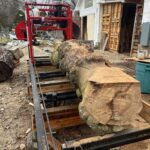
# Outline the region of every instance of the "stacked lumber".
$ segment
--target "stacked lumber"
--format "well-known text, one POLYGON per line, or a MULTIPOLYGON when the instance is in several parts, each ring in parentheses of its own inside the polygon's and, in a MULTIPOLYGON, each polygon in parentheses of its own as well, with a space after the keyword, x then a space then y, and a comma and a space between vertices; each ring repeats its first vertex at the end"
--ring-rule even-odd
POLYGON ((142 102, 141 98, 139 82, 117 68, 111 67, 108 61, 101 56, 94 53, 89 45, 80 41, 70 40, 72 41, 63 42, 57 50, 58 56, 57 55, 58 64, 62 70, 64 70, 68 75, 72 82, 79 90, 82 96, 82 99, 79 105, 79 113, 81 118, 94 130, 98 131, 102 135, 114 132, 117 132, 128 129, 132 127, 132 122, 136 119, 142 108, 142 102))

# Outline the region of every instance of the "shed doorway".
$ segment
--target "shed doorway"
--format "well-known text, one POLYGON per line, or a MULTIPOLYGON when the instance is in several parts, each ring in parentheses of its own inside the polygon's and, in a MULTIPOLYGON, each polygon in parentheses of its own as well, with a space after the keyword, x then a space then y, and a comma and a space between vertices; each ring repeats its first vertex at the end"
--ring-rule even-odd
POLYGON ((83 39, 86 40, 88 39, 87 34, 87 16, 86 16, 84 17, 83 18, 83 39))
POLYGON ((136 8, 136 4, 126 3, 124 3, 123 6, 122 15, 121 24, 120 37, 119 52, 124 53, 130 53, 131 48, 132 40, 133 31, 135 18, 136 8))
POLYGON ((123 53, 129 53, 131 49, 132 39, 134 24, 135 17, 136 11, 136 4, 134 3, 125 3, 118 2, 114 3, 107 3, 103 4, 103 8, 102 23, 102 32, 106 33, 108 37, 107 49, 111 51, 123 53))

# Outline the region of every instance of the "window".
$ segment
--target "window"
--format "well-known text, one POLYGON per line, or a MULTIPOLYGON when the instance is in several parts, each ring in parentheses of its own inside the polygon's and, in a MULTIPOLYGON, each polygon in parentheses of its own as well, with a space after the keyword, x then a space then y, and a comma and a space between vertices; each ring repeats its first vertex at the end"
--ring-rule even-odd
POLYGON ((93 0, 85 0, 85 8, 88 8, 93 6, 93 0))

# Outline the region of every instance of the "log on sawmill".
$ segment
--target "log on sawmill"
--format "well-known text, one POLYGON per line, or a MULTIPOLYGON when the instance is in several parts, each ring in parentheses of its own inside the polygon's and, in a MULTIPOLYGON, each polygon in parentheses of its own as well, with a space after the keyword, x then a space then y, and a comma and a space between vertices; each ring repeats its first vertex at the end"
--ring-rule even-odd
POLYGON ((13 50, 9 50, 2 48, 0 48, 0 82, 4 81, 8 79, 12 76, 14 68, 15 68, 16 63, 18 63, 19 59, 23 56, 19 49, 14 50, 13 48, 13 50))
POLYGON ((119 69, 111 66, 110 63, 101 56, 95 54, 92 50, 87 44, 80 41, 71 40, 64 42, 58 47, 57 52, 58 56, 54 59, 59 61, 58 62, 61 69, 65 71, 68 75, 73 83, 79 90, 82 96, 82 99, 79 105, 79 113, 81 118, 86 121, 87 124, 93 129, 97 131, 102 135, 109 133, 118 132, 128 129, 132 128, 132 122, 136 119, 142 108, 142 102, 140 90, 139 82, 119 69))

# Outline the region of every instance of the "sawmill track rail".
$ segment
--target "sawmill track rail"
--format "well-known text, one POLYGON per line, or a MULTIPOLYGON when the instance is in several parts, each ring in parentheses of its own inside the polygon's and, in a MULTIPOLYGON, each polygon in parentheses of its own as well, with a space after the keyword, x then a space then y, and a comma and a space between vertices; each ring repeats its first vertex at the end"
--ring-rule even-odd
POLYGON ((37 143, 38 150, 47 150, 51 149, 58 150, 106 150, 120 146, 133 143, 140 141, 145 140, 150 138, 150 129, 147 129, 139 131, 129 132, 104 139, 101 139, 99 135, 93 131, 80 119, 78 111, 78 104, 80 100, 76 93, 76 88, 70 81, 66 75, 66 73, 62 72, 57 66, 53 66, 50 61, 48 57, 35 57, 35 65, 32 65, 30 61, 28 61, 28 95, 31 101, 33 99, 34 108, 34 112, 32 118, 32 133, 34 133, 34 139, 37 143))

